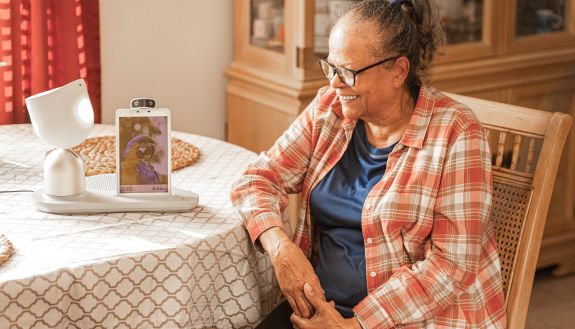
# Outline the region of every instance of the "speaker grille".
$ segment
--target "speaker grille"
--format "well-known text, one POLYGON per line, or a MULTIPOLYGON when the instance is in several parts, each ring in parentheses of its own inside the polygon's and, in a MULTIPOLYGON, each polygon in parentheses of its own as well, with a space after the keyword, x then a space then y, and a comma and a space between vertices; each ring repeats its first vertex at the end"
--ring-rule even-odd
POLYGON ((88 190, 99 191, 116 191, 116 174, 102 174, 98 175, 90 176, 86 177, 86 187, 88 190))

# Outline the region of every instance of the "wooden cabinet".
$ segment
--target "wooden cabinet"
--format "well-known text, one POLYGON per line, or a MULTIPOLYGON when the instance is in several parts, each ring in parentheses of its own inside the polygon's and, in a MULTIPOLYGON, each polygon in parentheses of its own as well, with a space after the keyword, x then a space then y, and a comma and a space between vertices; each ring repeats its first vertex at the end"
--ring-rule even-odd
MULTIPOLYGON (((441 90, 535 108, 575 114, 575 0, 436 0, 449 42, 436 61, 432 84, 441 90)), ((327 40, 331 22, 356 0, 235 0, 235 53, 233 62, 227 71, 229 82, 227 89, 228 109, 227 137, 229 141, 257 152, 267 149, 309 103, 319 88, 327 83, 320 70, 317 60, 327 55, 327 40)), ((540 266, 559 264, 558 273, 575 270, 575 138, 572 133, 566 146, 561 163, 549 214, 539 262, 540 266)))

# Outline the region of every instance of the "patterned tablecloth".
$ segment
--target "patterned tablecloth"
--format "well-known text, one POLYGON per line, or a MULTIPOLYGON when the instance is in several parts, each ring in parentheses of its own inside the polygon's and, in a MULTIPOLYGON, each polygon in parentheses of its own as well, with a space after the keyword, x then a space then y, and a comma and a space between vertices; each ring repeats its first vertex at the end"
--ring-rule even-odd
MULTIPOLYGON (((0 193, 0 233, 4 234, 14 243, 15 255, 0 267, 0 328, 253 328, 279 301, 281 297, 269 260, 252 247, 246 232, 232 210, 229 195, 231 183, 257 155, 251 152, 224 142, 200 136, 175 132, 173 136, 196 145, 202 153, 199 162, 172 175, 173 186, 199 193, 200 205, 185 213, 119 213, 88 215, 58 215, 39 212, 34 209, 30 193, 0 193)), ((50 148, 36 137, 30 125, 0 126, 0 190, 38 189, 42 183, 42 163, 44 152, 50 148)), ((96 125, 91 136, 112 134, 112 126, 96 125)))

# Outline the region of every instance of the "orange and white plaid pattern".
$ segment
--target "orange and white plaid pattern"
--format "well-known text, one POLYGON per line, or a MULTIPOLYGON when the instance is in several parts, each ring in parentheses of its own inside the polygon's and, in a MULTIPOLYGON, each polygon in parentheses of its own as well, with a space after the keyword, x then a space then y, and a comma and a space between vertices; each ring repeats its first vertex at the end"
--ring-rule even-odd
MULTIPOLYGON (((483 129, 471 110, 430 87, 423 85, 407 130, 390 155, 384 176, 368 194, 362 211, 362 231, 364 237, 368 296, 352 309, 366 328, 505 328, 505 305, 494 228, 490 218, 492 196, 490 151, 483 129)), ((241 217, 254 243, 266 229, 282 225, 282 213, 286 206, 288 193, 302 192, 302 204, 293 239, 313 261, 317 256, 316 232, 309 208, 310 191, 340 159, 351 139, 356 122, 343 117, 340 103, 334 89, 326 87, 320 90, 316 98, 269 150, 261 154, 234 186, 231 196, 235 211, 241 217)))

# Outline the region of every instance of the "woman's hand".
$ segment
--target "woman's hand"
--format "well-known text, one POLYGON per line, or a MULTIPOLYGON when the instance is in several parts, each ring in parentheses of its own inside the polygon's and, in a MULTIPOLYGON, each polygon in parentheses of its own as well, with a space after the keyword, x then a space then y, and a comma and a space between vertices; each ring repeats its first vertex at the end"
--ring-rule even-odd
POLYGON ((309 319, 305 319, 299 316, 294 313, 290 318, 295 327, 299 329, 319 329, 324 328, 335 329, 339 328, 344 329, 348 329, 352 328, 361 329, 359 322, 354 318, 348 319, 344 319, 335 308, 335 304, 332 301, 328 303, 322 298, 323 294, 317 294, 317 290, 307 283, 304 285, 304 292, 307 300, 311 302, 316 311, 314 315, 309 319))
MULTIPOLYGON (((281 290, 294 312, 300 317, 309 318, 314 314, 315 310, 312 304, 306 298, 303 289, 305 283, 309 282, 315 291, 322 291, 319 280, 310 263, 299 247, 292 242, 282 229, 278 228, 272 228, 262 233, 259 239, 263 247, 269 255, 281 290)), ((325 300, 324 294, 319 294, 318 298, 325 300)))

